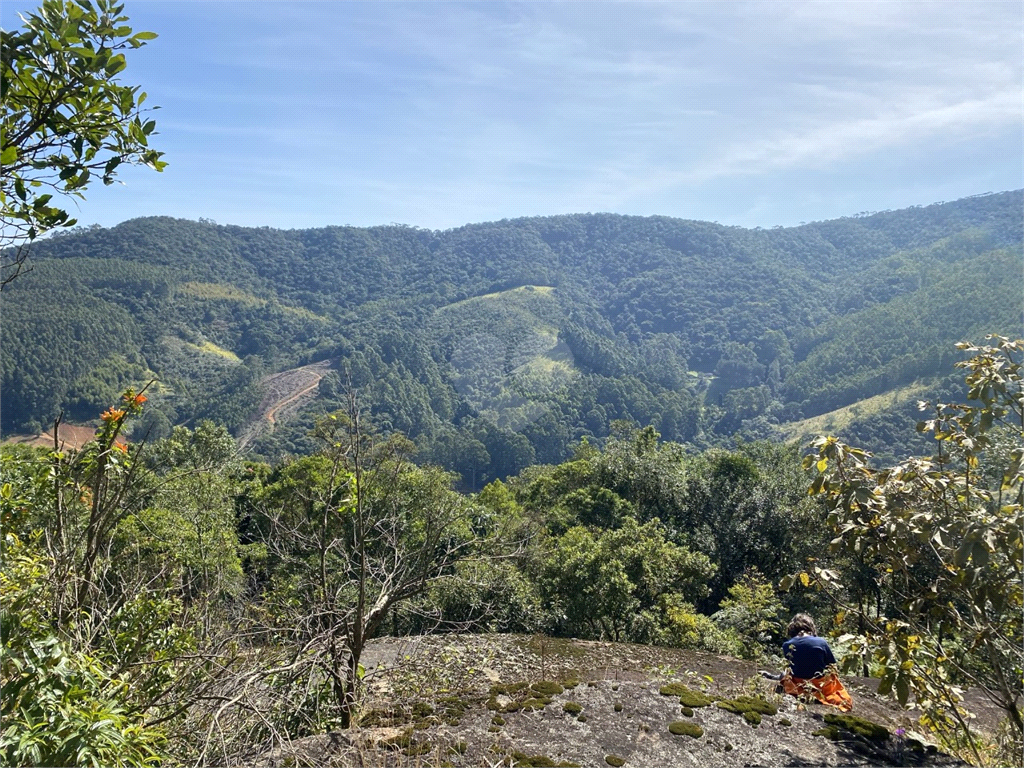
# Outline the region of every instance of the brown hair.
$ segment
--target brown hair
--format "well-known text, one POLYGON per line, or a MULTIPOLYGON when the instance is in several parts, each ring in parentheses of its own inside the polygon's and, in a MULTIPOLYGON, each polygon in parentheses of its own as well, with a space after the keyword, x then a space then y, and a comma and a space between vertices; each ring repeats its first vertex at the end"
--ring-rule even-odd
POLYGON ((787 634, 790 639, 802 633, 813 635, 817 634, 815 622, 809 614, 805 613, 799 613, 792 618, 787 628, 787 634))

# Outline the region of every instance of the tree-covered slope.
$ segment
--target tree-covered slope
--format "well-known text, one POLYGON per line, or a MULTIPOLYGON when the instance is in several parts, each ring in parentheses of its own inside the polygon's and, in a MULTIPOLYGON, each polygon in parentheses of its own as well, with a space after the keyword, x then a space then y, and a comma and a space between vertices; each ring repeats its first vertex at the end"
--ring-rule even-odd
MULTIPOLYGON (((308 414, 338 407, 350 382, 358 388, 380 426, 405 432, 416 440, 424 457, 478 479, 514 473, 530 462, 558 462, 583 435, 602 440, 616 418, 654 425, 669 439, 708 445, 739 435, 770 436, 778 424, 814 416, 951 369, 950 343, 996 331, 1015 336, 1021 323, 1022 191, 786 228, 752 230, 669 218, 594 214, 528 218, 433 231, 400 226, 281 231, 161 218, 134 219, 113 228, 76 231, 33 245, 32 269, 3 293, 3 432, 39 429, 64 409, 71 418, 88 418, 122 386, 156 377, 150 429, 209 417, 239 430, 260 399, 259 380, 270 373, 321 359, 334 364, 308 414)), ((259 452, 304 451, 309 414, 255 445, 259 452)))

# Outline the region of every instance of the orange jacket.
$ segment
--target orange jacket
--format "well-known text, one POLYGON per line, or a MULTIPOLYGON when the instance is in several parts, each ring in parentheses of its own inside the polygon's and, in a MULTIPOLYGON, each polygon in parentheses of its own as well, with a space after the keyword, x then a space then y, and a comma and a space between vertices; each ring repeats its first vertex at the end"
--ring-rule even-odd
POLYGON ((788 694, 796 696, 811 695, 823 704, 837 707, 841 712, 850 712, 853 708, 853 701, 849 693, 837 675, 832 671, 822 676, 810 679, 796 678, 787 673, 782 677, 781 681, 784 691, 788 694))

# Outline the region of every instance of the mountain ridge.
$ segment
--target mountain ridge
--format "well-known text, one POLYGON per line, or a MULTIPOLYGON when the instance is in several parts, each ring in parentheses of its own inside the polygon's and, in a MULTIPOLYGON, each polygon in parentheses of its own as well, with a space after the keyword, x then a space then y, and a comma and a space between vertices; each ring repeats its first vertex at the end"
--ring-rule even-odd
POLYGON ((91 419, 119 389, 155 371, 175 394, 154 398, 150 429, 211 418, 240 431, 261 399, 261 381, 273 373, 326 360, 333 366, 314 401, 254 448, 265 456, 309 450, 305 435, 316 415, 337 407, 341 390, 351 381, 381 429, 404 431, 416 440, 423 457, 465 473, 446 445, 481 443, 492 458, 483 475, 501 477, 535 461, 560 461, 581 438, 601 441, 616 418, 654 424, 667 438, 706 447, 724 441, 777 437, 782 426, 953 370, 952 343, 988 332, 1017 333, 1024 191, 1016 190, 945 203, 772 229, 752 229, 660 216, 578 214, 512 219, 434 231, 399 225, 288 230, 240 227, 162 217, 133 219, 109 229, 74 230, 33 246, 34 271, 17 280, 4 298, 3 432, 41 430, 62 410, 79 421, 91 419), (499 398, 512 387, 523 330, 510 297, 493 298, 489 321, 472 302, 460 308, 462 332, 446 320, 443 307, 529 285, 553 287, 557 305, 540 310, 556 332, 573 379, 550 390, 516 430, 498 424, 462 389, 466 373, 457 369, 469 326, 490 323, 504 367, 491 387, 499 398), (195 355, 175 340, 236 355, 242 364, 195 355))

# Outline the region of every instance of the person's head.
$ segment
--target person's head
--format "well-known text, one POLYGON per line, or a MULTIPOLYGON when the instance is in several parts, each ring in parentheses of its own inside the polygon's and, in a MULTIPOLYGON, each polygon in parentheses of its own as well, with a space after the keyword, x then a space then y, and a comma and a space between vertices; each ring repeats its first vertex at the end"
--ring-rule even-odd
POLYGON ((787 634, 789 638, 795 637, 802 633, 812 635, 817 635, 815 621, 809 614, 803 613, 797 613, 790 622, 787 627, 787 634))

